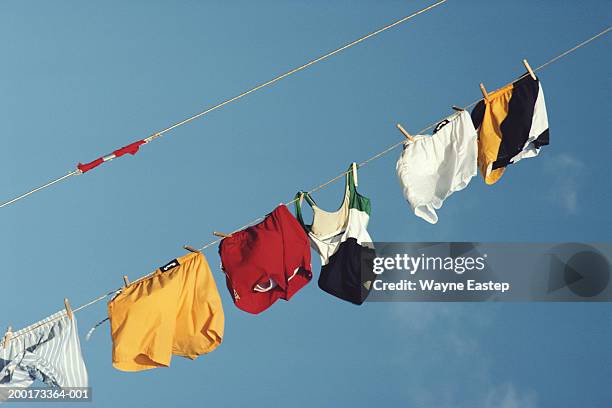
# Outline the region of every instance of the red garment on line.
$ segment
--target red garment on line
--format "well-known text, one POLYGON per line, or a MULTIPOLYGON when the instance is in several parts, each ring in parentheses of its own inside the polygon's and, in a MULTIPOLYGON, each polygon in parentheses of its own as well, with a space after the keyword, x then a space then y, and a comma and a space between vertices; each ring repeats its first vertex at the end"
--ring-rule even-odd
MULTIPOLYGON (((116 150, 111 153, 118 157, 128 154, 134 155, 138 152, 139 148, 142 144, 146 143, 145 140, 140 140, 135 142, 116 150)), ((104 162, 103 157, 101 157, 93 161, 85 164, 78 163, 77 168, 84 173, 98 166, 104 162)))
POLYGON ((285 205, 280 205, 260 223, 238 232, 222 240, 219 247, 222 267, 226 275, 226 284, 236 306, 240 309, 250 313, 257 314, 267 309, 280 298, 288 300, 312 279, 309 239, 301 225, 289 211, 285 205))

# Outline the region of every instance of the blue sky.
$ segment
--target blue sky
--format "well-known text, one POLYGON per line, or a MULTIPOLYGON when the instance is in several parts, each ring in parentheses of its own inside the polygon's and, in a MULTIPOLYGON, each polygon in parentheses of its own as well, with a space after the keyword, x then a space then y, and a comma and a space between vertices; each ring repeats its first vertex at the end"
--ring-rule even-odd
MULTIPOLYGON (((412 133, 451 113, 450 105, 463 105, 479 98, 479 81, 492 91, 523 73, 522 57, 535 67, 609 25, 611 10, 607 1, 452 1, 324 62, 175 131, 131 157, 123 158, 1 210, 2 249, 4 265, 0 326, 24 327, 60 309, 65 295, 77 306, 121 285, 124 273, 134 279, 183 254, 182 244, 200 246, 212 239, 212 230, 229 231, 269 211, 300 189, 310 189, 344 170, 350 161, 361 161, 403 138, 393 126, 399 121, 412 133)), ((279 303, 258 317, 236 310, 225 288, 215 247, 206 253, 222 295, 227 320, 225 341, 216 351, 193 362, 175 357, 170 368, 126 374, 111 367, 111 341, 106 324, 82 347, 95 397, 92 406, 289 406, 528 407, 603 407, 610 399, 612 313, 608 304, 366 304, 358 308, 324 294, 313 281, 290 302, 279 303)), ((269 1, 265 2, 145 1, 4 1, 0 3, 0 133, 1 137, 0 196, 6 199, 153 132, 429 4, 424 1, 269 1)), ((365 167, 359 174, 359 191, 372 199, 371 236, 378 241, 427 241, 608 242, 612 241, 610 158, 610 40, 608 35, 540 72, 549 114, 551 143, 538 158, 522 161, 491 188, 476 177, 465 191, 453 195, 439 212, 440 222, 432 226, 412 215, 398 188, 394 168, 399 149, 365 167)), ((77 315, 82 335, 107 312, 102 301, 77 315)), ((340 203, 342 182, 315 194, 318 204, 332 210, 340 203)))

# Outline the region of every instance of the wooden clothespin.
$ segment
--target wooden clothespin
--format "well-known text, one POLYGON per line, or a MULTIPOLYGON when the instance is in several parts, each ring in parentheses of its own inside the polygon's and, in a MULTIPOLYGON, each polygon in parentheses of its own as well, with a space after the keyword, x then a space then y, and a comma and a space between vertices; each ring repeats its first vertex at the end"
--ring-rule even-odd
POLYGON ((123 276, 124 286, 127 287, 128 287, 130 283, 127 275, 125 275, 123 276))
POLYGON ((200 251, 188 245, 184 245, 183 248, 191 252, 195 253, 199 253, 200 251))
POLYGON ((455 105, 453 105, 452 108, 453 110, 458 111, 464 111, 464 109, 455 105))
POLYGON ((403 128, 401 124, 398 123, 396 126, 405 137, 411 141, 414 142, 414 138, 403 128))
POLYGON ((64 301, 65 308, 68 316, 72 321, 73 318, 73 312, 70 305, 68 298, 65 298, 64 301))
POLYGON ((214 235, 219 237, 228 238, 232 236, 231 234, 226 234, 222 232, 220 232, 214 231, 213 234, 214 235))
POLYGON ((534 72, 530 66, 527 60, 528 59, 523 59, 522 61, 529 74, 532 78, 533 80, 537 80, 537 78, 534 72))
POLYGON ((488 102, 489 100, 487 91, 483 83, 480 83, 479 86, 485 100, 486 101, 488 102))
POLYGON ((161 137, 161 133, 156 133, 144 139, 146 144, 147 143, 148 143, 160 137, 161 137))
POLYGON ((3 338, 3 348, 7 348, 9 344, 13 334, 11 326, 8 326, 7 330, 3 338))
POLYGON ((354 184, 357 188, 358 184, 357 167, 357 165, 354 161, 352 164, 352 172, 354 184))

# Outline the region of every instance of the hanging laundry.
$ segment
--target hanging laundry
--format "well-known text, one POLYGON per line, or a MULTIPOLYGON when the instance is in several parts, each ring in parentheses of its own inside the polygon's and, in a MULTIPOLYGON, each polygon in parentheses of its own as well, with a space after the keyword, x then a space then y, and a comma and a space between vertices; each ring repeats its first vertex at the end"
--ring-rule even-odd
POLYGON ((65 310, 61 310, 35 324, 13 333, 7 345, 0 346, 0 387, 28 387, 38 380, 52 387, 88 387, 88 376, 81 352, 76 319, 73 315, 70 319, 65 310))
POLYGON ((128 145, 114 151, 110 154, 104 156, 85 164, 79 163, 77 165, 77 169, 84 173, 89 171, 103 163, 109 161, 127 154, 135 155, 139 150, 140 146, 148 142, 144 139, 132 143, 128 145))
POLYGON ((517 81, 489 94, 487 98, 477 104, 471 114, 475 128, 478 129, 478 164, 485 181, 489 185, 493 184, 499 180, 503 174, 507 165, 517 162, 522 159, 537 156, 541 147, 549 144, 549 137, 548 120, 543 91, 539 80, 535 80, 529 76, 525 76, 517 81))
POLYGON ((435 210, 440 209, 445 199, 455 192, 464 189, 477 172, 477 134, 468 112, 462 111, 454 114, 442 121, 436 126, 433 136, 419 135, 414 137, 414 142, 407 140, 404 144, 404 149, 396 165, 396 171, 404 196, 411 206, 415 214, 430 223, 435 224, 439 220, 435 210))
POLYGON ((357 166, 353 162, 346 175, 345 192, 343 201, 339 209, 334 212, 328 212, 319 208, 308 193, 299 192, 296 196, 296 215, 298 220, 307 232, 312 246, 319 254, 321 258, 322 267, 318 283, 320 288, 331 295, 358 305, 362 304, 368 296, 374 278, 373 267, 373 261, 375 253, 372 241, 367 231, 371 207, 370 200, 357 192, 355 180, 357 173, 357 166), (305 225, 300 207, 303 197, 312 208, 314 215, 312 225, 305 225))
POLYGON ((219 294, 207 261, 201 253, 191 253, 172 261, 155 271, 152 275, 131 284, 109 302, 108 308, 113 346, 112 359, 114 368, 125 371, 137 371, 169 366, 172 354, 193 359, 200 355, 211 352, 222 342, 224 331, 224 314, 219 294))
POLYGON ((279 205, 274 211, 267 215, 261 223, 235 233, 221 241, 219 248, 222 268, 226 276, 227 287, 237 307, 246 312, 257 314, 267 309, 279 299, 288 300, 311 280, 311 259, 308 238, 300 225, 285 205, 279 205))

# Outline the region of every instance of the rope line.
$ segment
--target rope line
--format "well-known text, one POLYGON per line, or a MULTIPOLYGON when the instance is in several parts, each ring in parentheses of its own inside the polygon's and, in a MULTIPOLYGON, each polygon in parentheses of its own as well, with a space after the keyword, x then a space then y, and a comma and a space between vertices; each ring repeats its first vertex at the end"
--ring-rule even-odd
POLYGON ((597 34, 582 42, 562 53, 541 65, 534 70, 535 71, 542 69, 574 51, 602 36, 612 29, 612 27, 610 26, 605 29, 597 34))
POLYGON ((52 185, 70 177, 81 173, 77 170, 75 170, 70 172, 65 175, 51 181, 43 185, 29 191, 1 204, 0 208, 7 206, 28 196, 36 192, 46 188, 52 185))
MULTIPOLYGON (((612 27, 605 28, 606 29, 562 53, 534 69, 532 70, 536 72, 541 70, 565 56, 607 33, 612 27)), ((399 142, 391 145, 382 151, 358 164, 360 167, 364 167, 369 163, 385 155, 391 151, 402 145, 404 141, 403 140, 399 142)), ((315 187, 308 191, 309 194, 315 192, 324 188, 330 184, 345 176, 350 171, 344 171, 335 177, 318 186, 315 187)), ((264 219, 264 217, 259 217, 252 221, 231 232, 235 233, 264 219)), ((224 238, 218 238, 198 248, 199 252, 219 242, 224 238)), ((431 129, 439 122, 439 120, 416 132, 419 134, 431 129)), ((480 98, 463 107, 464 111, 474 106, 484 98, 480 98)), ((295 198, 283 204, 286 205, 290 205, 296 202, 295 198)), ((529 75, 529 73, 525 73, 516 80, 521 79, 529 75)))
MULTIPOLYGON (((389 29, 405 22, 446 2, 448 0, 441 0, 431 4, 413 13, 342 46, 331 51, 300 66, 284 73, 272 79, 262 83, 250 89, 209 108, 204 110, 176 123, 144 139, 145 143, 148 143, 159 138, 168 132, 216 110, 224 106, 240 99, 250 94, 275 83, 345 50, 354 46, 389 29)), ((0 208, 4 207, 22 199, 36 192, 46 188, 71 176, 83 174, 76 170, 56 179, 1 204, 0 208)))
MULTIPOLYGON (((612 27, 609 27, 604 30, 539 66, 532 71, 536 72, 539 71, 563 57, 586 45, 610 31, 612 27)), ((359 166, 363 167, 379 158, 384 156, 404 143, 404 140, 391 145, 383 150, 360 163, 359 166)), ((106 298, 121 291, 123 288, 118 288, 94 299, 83 305, 73 310, 74 313, 93 305, 106 298)), ((345 176, 350 171, 345 171, 331 179, 309 190, 308 193, 312 193, 322 189, 345 176)), ((197 250, 202 251, 220 242, 224 238, 220 238, 209 242, 197 250)), ((232 232, 234 233, 243 229, 255 223, 264 219, 264 217, 259 217, 232 232)), ((431 129, 445 117, 442 117, 419 131, 419 134, 431 129)), ((466 110, 474 106, 484 98, 479 98, 462 108, 466 110)), ((151 276, 154 272, 132 281, 132 283, 138 282, 151 276)), ((297 201, 297 199, 293 199, 283 204, 290 205, 297 201)), ((516 80, 521 79, 529 75, 529 73, 525 73, 516 80)), ((96 327, 108 319, 108 317, 97 324, 96 327)), ((29 331, 20 333, 24 334, 29 331)))

